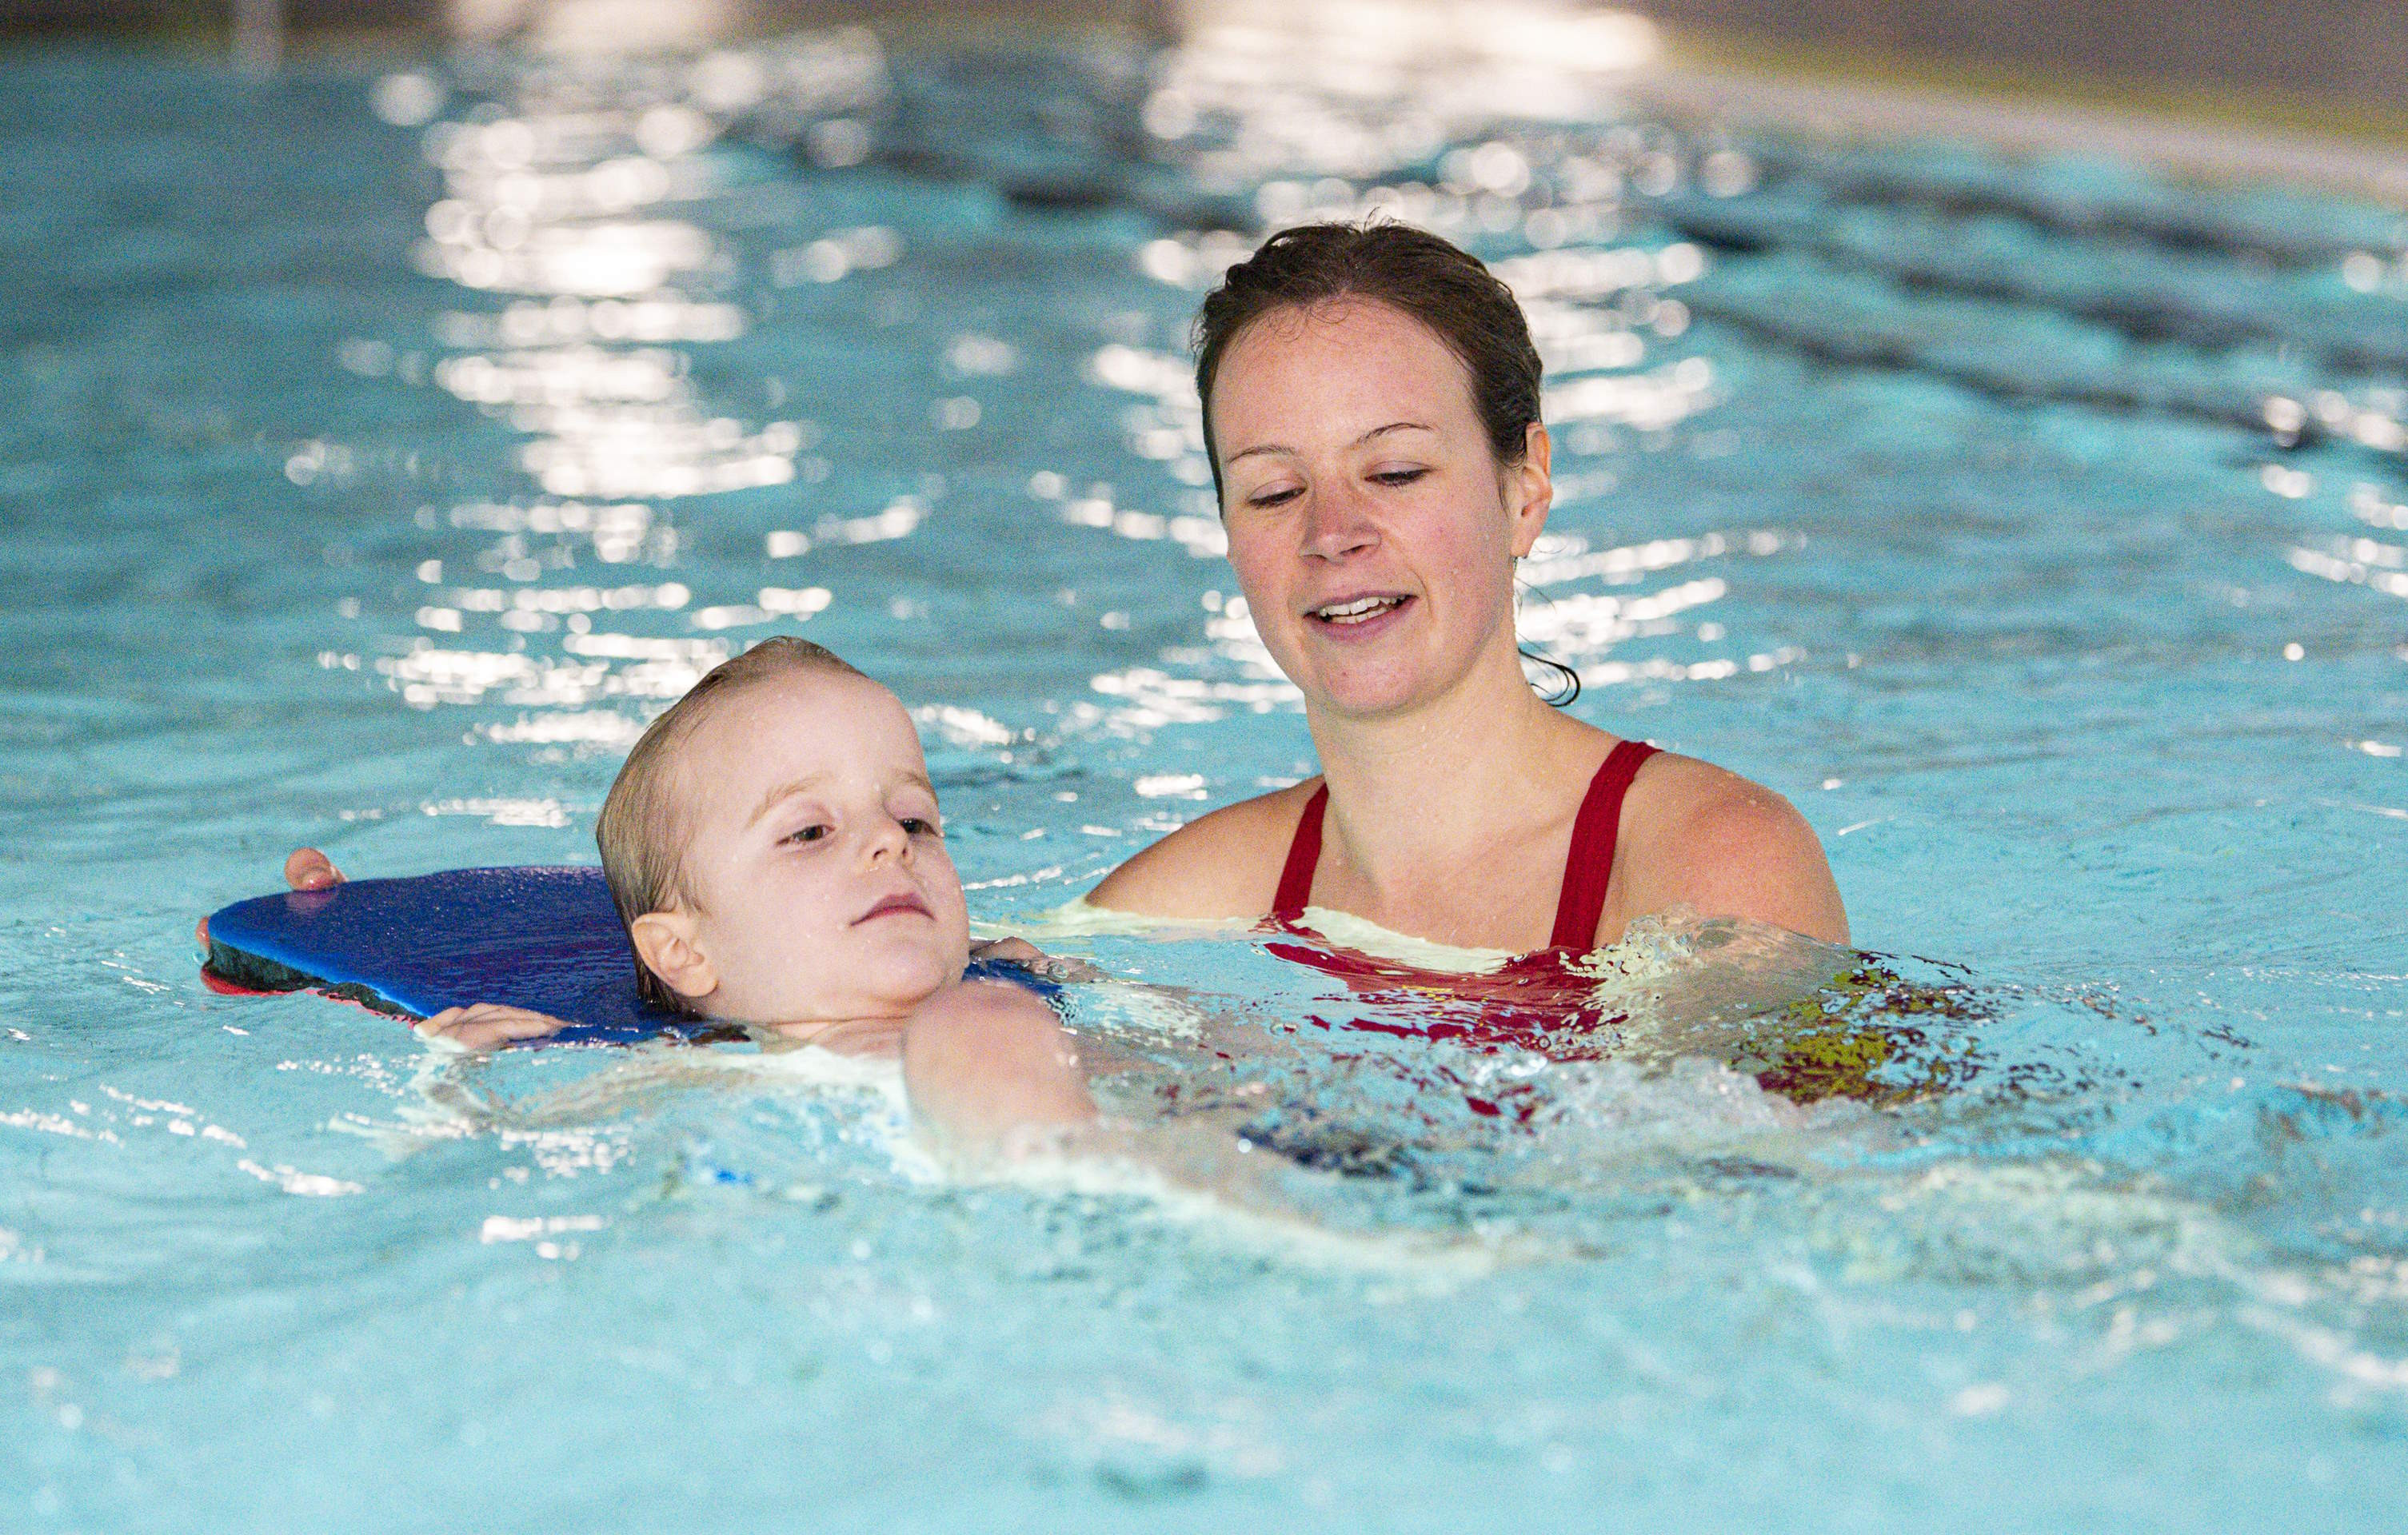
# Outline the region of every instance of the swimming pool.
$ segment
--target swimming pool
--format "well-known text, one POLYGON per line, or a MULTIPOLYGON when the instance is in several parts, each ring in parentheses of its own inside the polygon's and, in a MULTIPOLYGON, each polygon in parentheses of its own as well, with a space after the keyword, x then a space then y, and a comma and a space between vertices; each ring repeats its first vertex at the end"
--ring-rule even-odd
MULTIPOLYGON (((11 278, 0 373, 0 1386, 4 1523, 36 1528, 2375 1528, 2408 1492, 2408 234, 2397 214, 2321 196, 2188 188, 2102 163, 2011 163, 1950 144, 1846 148, 1671 130, 1622 113, 1576 56, 1315 57, 1227 32, 1172 53, 957 47, 890 53, 844 33, 604 73, 483 55, 407 69, 310 66, 262 87, 177 59, 97 50, 0 54, 0 236, 11 278), (1609 1060, 1551 1063, 1312 1027, 1352 1004, 1241 935, 1091 932, 1055 909, 1159 831, 1310 766, 1302 721, 1230 597, 1183 386, 1182 325, 1220 263, 1278 221, 1374 204, 1430 220, 1510 273, 1547 352, 1563 489, 1525 630, 1585 675, 1582 716, 1727 764, 1791 795, 1824 835, 1862 943, 1936 992, 1910 1022, 1954 1067, 1951 1091, 1900 1106, 1788 1102, 1669 1029, 1609 1060), (733 646, 784 627, 834 646, 920 707, 976 915, 1188 1001, 1118 986, 1080 1005, 1126 1038, 1200 1010, 1283 1042, 1275 1065, 1197 1071, 1199 1096, 1268 1083, 1272 1130, 1326 1168, 1284 1188, 1310 1229, 1120 1190, 947 1185, 912 1160, 884 1095, 743 1052, 522 1051, 482 1069, 436 1061, 390 1023, 328 1002, 212 997, 195 976, 191 924, 314 840, 355 873, 585 859, 599 796, 643 717, 733 646)), ((1674 960, 1632 956, 1642 998, 1674 960)))

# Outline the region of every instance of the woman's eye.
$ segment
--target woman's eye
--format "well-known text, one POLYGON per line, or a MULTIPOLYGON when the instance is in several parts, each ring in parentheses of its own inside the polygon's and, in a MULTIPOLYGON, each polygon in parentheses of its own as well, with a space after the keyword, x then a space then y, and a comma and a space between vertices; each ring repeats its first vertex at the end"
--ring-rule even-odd
POLYGON ((1378 471, 1369 476, 1374 482, 1384 486, 1398 487, 1409 485, 1425 476, 1429 472, 1425 467, 1412 467, 1378 471))
POLYGON ((811 824, 797 829, 780 840, 784 843, 795 844, 813 842, 824 839, 830 833, 830 828, 824 824, 811 824))
POLYGON ((1256 507, 1269 507, 1283 505, 1297 498, 1302 492, 1299 488, 1290 487, 1254 493, 1248 499, 1247 505, 1256 507))

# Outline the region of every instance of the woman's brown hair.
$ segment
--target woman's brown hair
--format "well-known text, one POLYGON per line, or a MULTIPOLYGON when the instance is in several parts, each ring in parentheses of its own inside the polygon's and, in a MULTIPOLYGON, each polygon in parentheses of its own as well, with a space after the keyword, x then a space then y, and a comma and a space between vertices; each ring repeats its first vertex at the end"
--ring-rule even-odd
POLYGON ((1523 462, 1527 427, 1540 422, 1541 365, 1524 316, 1511 291, 1478 260, 1438 235, 1401 223, 1316 223, 1288 228, 1271 235, 1251 258, 1231 267, 1202 305, 1194 326, 1197 390, 1203 403, 1205 445, 1218 493, 1221 468, 1212 433, 1211 391, 1214 377, 1230 346, 1253 324, 1271 314, 1354 297, 1388 305, 1423 323, 1457 357, 1469 373, 1472 400, 1500 468, 1523 462))

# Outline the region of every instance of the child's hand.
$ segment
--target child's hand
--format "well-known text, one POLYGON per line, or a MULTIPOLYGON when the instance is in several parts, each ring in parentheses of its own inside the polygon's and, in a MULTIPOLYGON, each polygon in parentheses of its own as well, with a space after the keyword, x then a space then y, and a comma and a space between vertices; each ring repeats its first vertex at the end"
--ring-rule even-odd
POLYGON ((509 1042, 546 1036, 569 1026, 567 1021, 526 1010, 499 1004, 476 1004, 450 1009, 415 1024, 416 1031, 432 1042, 447 1043, 465 1050, 482 1051, 509 1042))
POLYGON ((287 858, 283 872, 289 887, 295 890, 309 890, 328 888, 344 882, 345 877, 326 855, 315 848, 307 846, 297 849, 287 858))

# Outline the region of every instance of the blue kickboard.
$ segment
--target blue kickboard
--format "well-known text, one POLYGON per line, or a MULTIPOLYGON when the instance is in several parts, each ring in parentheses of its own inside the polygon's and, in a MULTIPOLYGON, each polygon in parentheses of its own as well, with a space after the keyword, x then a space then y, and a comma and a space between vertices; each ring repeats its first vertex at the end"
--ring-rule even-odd
MULTIPOLYGON (((318 890, 279 893, 230 904, 207 918, 205 971, 221 984, 259 993, 315 989, 399 1016, 423 1019, 453 1006, 483 1002, 523 1007, 570 1022, 552 1041, 627 1043, 656 1036, 700 1038, 726 1030, 724 1023, 680 1016, 645 1003, 638 994, 633 957, 600 869, 593 867, 496 867, 448 871, 414 877, 358 880, 318 890)), ((977 961, 967 978, 1006 980, 1051 997, 1059 986, 1010 962, 977 961)))
POLYGON ((413 1019, 475 1002, 509 1004, 566 1019, 576 1027, 551 1037, 562 1041, 631 1041, 666 1033, 690 1037, 717 1026, 645 1004, 637 994, 633 957, 598 867, 500 867, 448 871, 415 877, 357 880, 319 890, 278 893, 231 904, 207 918, 208 971, 236 987, 264 992, 313 988, 413 1019))

